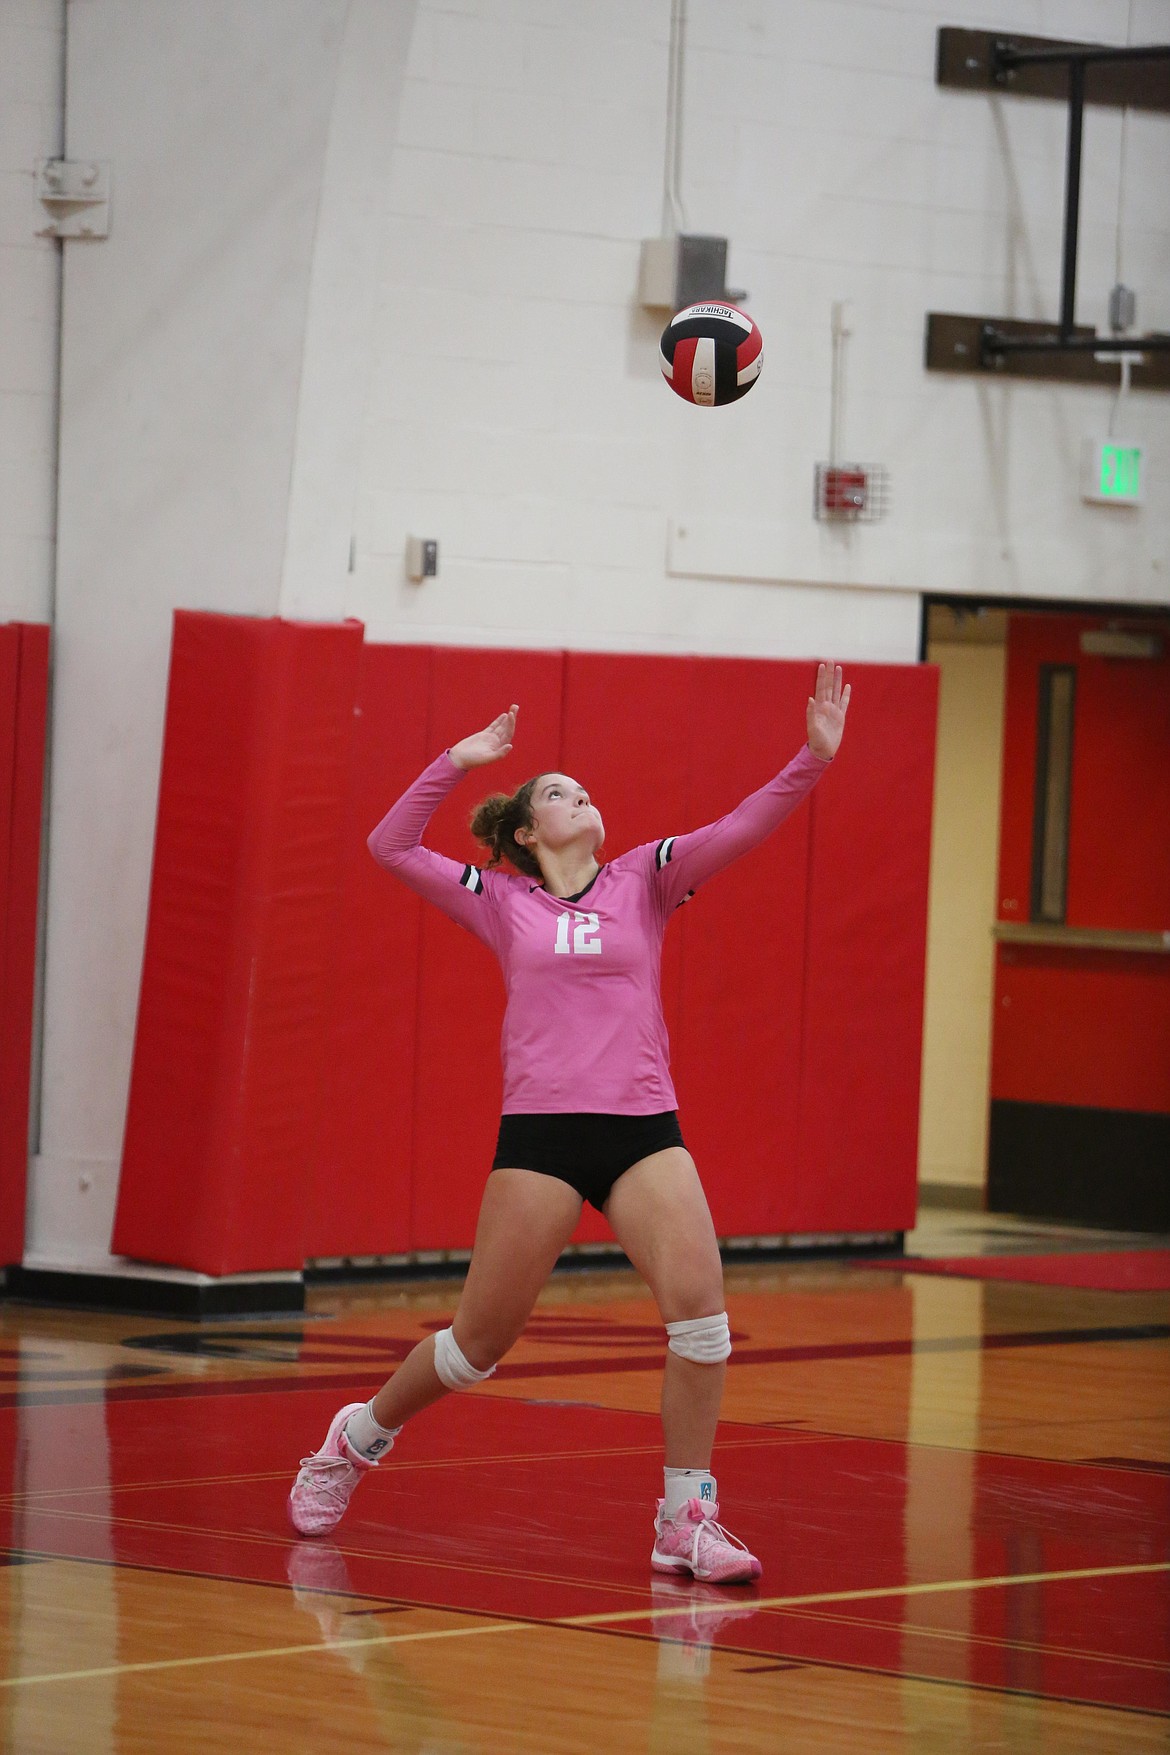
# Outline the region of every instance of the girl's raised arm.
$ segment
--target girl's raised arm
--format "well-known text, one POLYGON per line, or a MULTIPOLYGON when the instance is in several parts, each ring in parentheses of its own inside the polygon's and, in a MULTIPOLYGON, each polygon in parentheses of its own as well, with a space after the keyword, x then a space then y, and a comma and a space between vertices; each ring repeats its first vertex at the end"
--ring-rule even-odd
POLYGON ((421 845, 422 836, 433 813, 469 769, 497 761, 511 751, 518 707, 514 705, 482 731, 465 738, 435 760, 393 806, 368 838, 368 847, 375 861, 494 949, 497 919, 491 891, 500 874, 480 872, 476 867, 461 864, 421 845))
POLYGON ((665 908, 670 911, 701 883, 764 840, 806 797, 840 747, 851 690, 843 681, 841 667, 821 664, 818 669, 814 695, 809 698, 806 713, 808 743, 782 772, 718 821, 689 833, 667 838, 654 849, 655 880, 665 908))

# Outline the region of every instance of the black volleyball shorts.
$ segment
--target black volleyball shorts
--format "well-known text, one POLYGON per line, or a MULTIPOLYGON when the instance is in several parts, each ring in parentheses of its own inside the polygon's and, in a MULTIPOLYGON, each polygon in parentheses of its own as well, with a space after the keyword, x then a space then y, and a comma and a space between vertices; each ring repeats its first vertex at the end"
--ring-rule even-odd
POLYGON ((676 1111, 642 1116, 601 1113, 511 1114, 502 1116, 492 1169, 521 1168, 556 1177, 572 1186, 589 1204, 602 1212, 615 1182, 630 1167, 646 1157, 670 1147, 684 1145, 676 1111))

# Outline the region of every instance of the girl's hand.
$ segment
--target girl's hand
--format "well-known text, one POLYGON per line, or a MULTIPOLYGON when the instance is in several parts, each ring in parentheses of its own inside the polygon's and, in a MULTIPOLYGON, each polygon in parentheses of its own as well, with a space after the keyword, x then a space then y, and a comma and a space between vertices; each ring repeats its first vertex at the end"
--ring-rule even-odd
POLYGON ((465 770, 494 762, 508 755, 512 751, 518 708, 518 704, 512 704, 509 710, 501 714, 485 729, 462 740, 450 749, 449 756, 456 766, 465 770))
POLYGON ((842 686, 842 669, 840 665, 834 667, 822 662, 818 668, 814 697, 809 697, 806 716, 808 744, 813 753, 823 760, 831 760, 840 746, 851 692, 851 685, 842 686))

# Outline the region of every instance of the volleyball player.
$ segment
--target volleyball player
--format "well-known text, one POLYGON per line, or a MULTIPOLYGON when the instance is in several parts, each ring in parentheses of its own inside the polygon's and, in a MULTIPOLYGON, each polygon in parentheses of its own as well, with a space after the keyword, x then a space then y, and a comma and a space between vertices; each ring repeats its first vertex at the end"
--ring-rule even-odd
POLYGON ((319 1535, 337 1526, 361 1477, 380 1462, 409 1418, 447 1393, 483 1383, 519 1335, 587 1200, 605 1214, 619 1244, 653 1291, 668 1336, 661 1408, 665 1450, 664 1494, 656 1514, 652 1567, 717 1583, 745 1582, 760 1576, 760 1562, 720 1524, 711 1457, 730 1343, 718 1244, 703 1189, 679 1129, 659 987, 662 936, 671 914, 702 883, 771 834, 809 792, 840 746, 850 694, 840 668, 821 664, 807 708, 807 743, 780 774, 715 824, 640 847, 601 865, 604 830, 599 811, 576 780, 558 772, 538 774, 510 797, 498 793, 483 801, 472 817, 472 832, 493 854, 487 867, 463 866, 420 845, 429 817, 469 770, 496 762, 513 750, 517 706, 439 756, 393 807, 368 840, 374 859, 490 946, 501 962, 508 997, 503 1034, 504 1102, 495 1158, 483 1196, 468 1273, 451 1326, 420 1342, 368 1404, 347 1404, 334 1416, 321 1449, 304 1460, 289 1497, 290 1518, 300 1534, 319 1535))

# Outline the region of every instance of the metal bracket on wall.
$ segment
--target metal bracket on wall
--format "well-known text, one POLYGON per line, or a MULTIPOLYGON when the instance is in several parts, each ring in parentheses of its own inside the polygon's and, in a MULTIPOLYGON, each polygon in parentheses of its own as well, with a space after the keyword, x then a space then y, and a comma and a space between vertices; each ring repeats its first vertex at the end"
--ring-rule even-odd
MULTIPOLYGON (((1067 345, 1060 348, 1052 323, 934 312, 927 314, 925 342, 926 370, 998 375, 1098 385, 1115 391, 1118 383, 1118 357, 1085 325, 1076 326, 1067 345), (1001 344, 1015 342, 1018 350, 1009 354, 1001 344)), ((1131 388, 1170 391, 1170 335, 1127 336, 1124 351, 1142 356, 1131 365, 1131 388)))
POLYGON ((36 192, 48 215, 48 223, 38 228, 37 236, 65 239, 99 240, 109 236, 110 169, 108 164, 95 161, 71 161, 62 158, 36 161, 36 192))
POLYGON ((1131 375, 1134 388, 1170 389, 1170 334, 1100 336, 1074 321, 1083 121, 1085 102, 1170 113, 1170 44, 1118 47, 940 27, 935 79, 939 86, 1061 100, 1068 104, 1068 124, 1060 314, 1057 324, 1028 323, 994 317, 961 317, 946 313, 927 314, 926 369, 983 373, 1116 385, 1116 359, 1124 353, 1147 356, 1131 375))

